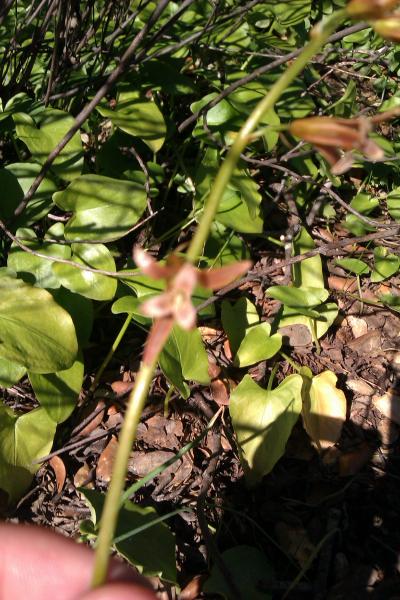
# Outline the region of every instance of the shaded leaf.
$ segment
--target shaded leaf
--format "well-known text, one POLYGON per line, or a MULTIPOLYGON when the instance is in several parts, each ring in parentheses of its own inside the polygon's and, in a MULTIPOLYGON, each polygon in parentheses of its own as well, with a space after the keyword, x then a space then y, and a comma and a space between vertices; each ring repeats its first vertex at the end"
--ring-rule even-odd
MULTIPOLYGON (((75 123, 75 119, 67 113, 57 109, 47 108, 35 114, 34 118, 25 113, 13 113, 17 137, 25 143, 32 155, 33 159, 43 164, 50 153, 75 123)), ((82 144, 79 131, 77 132, 55 159, 51 168, 62 178, 70 181, 80 175, 83 163, 83 155, 82 144)))
MULTIPOLYGON (((120 511, 116 530, 115 539, 133 532, 126 540, 115 543, 116 550, 143 574, 149 576, 159 576, 164 580, 176 583, 175 542, 174 536, 165 524, 161 522, 152 525, 153 521, 159 516, 153 507, 141 507, 127 500, 120 511)), ((81 493, 85 496, 91 510, 92 520, 95 525, 100 521, 105 499, 105 495, 97 491, 80 488, 81 493)))
MULTIPOLYGON (((255 600, 268 600, 273 596, 260 590, 260 583, 264 582, 263 588, 267 588, 274 576, 274 571, 272 566, 265 555, 259 549, 245 545, 239 545, 222 552, 222 558, 229 572, 232 581, 244 598, 255 600)), ((227 600, 233 600, 231 589, 226 582, 226 578, 220 571, 216 563, 211 570, 210 576, 203 586, 202 591, 208 594, 216 594, 220 595, 227 600)))
POLYGON ((84 373, 84 367, 82 355, 80 356, 69 369, 62 371, 47 374, 29 373, 29 378, 36 397, 42 407, 46 410, 48 414, 56 423, 60 423, 66 420, 71 414, 75 408, 82 385, 84 373))
POLYGON ((77 178, 63 191, 58 192, 53 195, 53 200, 61 210, 75 213, 65 226, 65 237, 70 240, 76 240, 109 241, 123 237, 129 230, 138 221, 146 207, 146 192, 143 185, 134 182, 106 177, 88 173, 77 178))
POLYGON ((162 113, 153 101, 140 98, 140 94, 136 91, 127 91, 119 94, 116 109, 112 110, 105 105, 101 105, 97 106, 97 110, 101 115, 110 119, 114 125, 123 131, 133 136, 138 137, 154 152, 159 151, 165 141, 166 131, 166 125, 162 113))
POLYGON ((8 493, 10 504, 15 503, 24 493, 31 483, 33 476, 38 469, 39 465, 32 465, 33 461, 48 454, 52 446, 56 425, 41 407, 19 416, 0 402, 0 488, 8 493))
POLYGON ((0 278, 0 357, 19 364, 36 373, 48 373, 69 368, 74 362, 78 348, 74 325, 69 314, 55 302, 50 293, 43 289, 32 287, 19 280, 5 276, 0 278))

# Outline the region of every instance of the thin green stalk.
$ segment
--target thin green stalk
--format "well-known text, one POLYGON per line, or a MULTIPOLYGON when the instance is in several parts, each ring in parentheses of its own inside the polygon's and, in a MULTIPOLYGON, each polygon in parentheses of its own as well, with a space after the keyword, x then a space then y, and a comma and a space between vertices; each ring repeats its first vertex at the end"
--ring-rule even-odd
POLYGON ((118 517, 121 495, 124 488, 128 461, 142 412, 146 402, 149 389, 157 362, 158 356, 156 356, 151 364, 142 364, 136 378, 135 386, 129 397, 127 408, 119 440, 118 448, 113 467, 113 471, 102 514, 100 530, 97 540, 94 569, 92 581, 92 588, 105 583, 108 567, 110 549, 112 545, 118 517))
POLYGON ((118 347, 129 325, 133 314, 129 313, 126 318, 121 328, 110 349, 96 374, 89 391, 94 392, 99 382, 100 378, 110 361, 118 347))
MULTIPOLYGON (((322 27, 314 31, 314 36, 296 60, 272 87, 266 96, 256 107, 242 127, 219 170, 198 226, 187 252, 186 257, 189 262, 196 262, 201 253, 217 211, 219 203, 242 152, 252 138, 252 134, 266 112, 273 107, 284 91, 325 43, 328 37, 346 17, 346 10, 335 12, 322 27)), ((118 516, 121 495, 123 491, 129 455, 135 438, 137 428, 147 396, 159 355, 155 353, 151 363, 142 364, 137 375, 134 388, 130 394, 113 469, 113 474, 105 502, 97 544, 92 586, 95 587, 105 582, 108 566, 110 549, 113 542, 118 516)))
POLYGON ((278 369, 279 365, 280 364, 276 363, 271 371, 267 386, 267 390, 270 391, 272 390, 273 383, 278 369))
POLYGON ((314 29, 313 37, 290 67, 286 70, 252 112, 237 135, 234 142, 220 168, 212 187, 198 226, 189 246, 186 256, 188 261, 195 263, 201 254, 219 205, 220 201, 243 151, 252 138, 252 134, 264 116, 275 104, 287 88, 313 57, 322 47, 340 23, 346 19, 347 15, 345 10, 336 11, 324 24, 319 25, 314 29))

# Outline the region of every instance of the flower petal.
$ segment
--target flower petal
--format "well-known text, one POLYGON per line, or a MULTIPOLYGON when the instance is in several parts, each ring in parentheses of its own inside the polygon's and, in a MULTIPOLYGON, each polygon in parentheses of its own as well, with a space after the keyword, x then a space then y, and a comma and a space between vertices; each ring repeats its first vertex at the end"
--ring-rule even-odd
POLYGON ((171 315, 173 311, 174 297, 169 290, 161 294, 151 298, 143 302, 140 306, 140 310, 143 315, 153 318, 161 318, 166 317, 171 315))
POLYGON ((161 351, 173 327, 174 323, 173 318, 164 318, 162 319, 158 319, 154 322, 147 339, 143 355, 143 363, 150 366, 161 351))
POLYGON ((250 269, 252 265, 251 261, 244 261, 233 263, 219 268, 211 269, 208 271, 200 271, 198 278, 200 285, 209 289, 219 289, 227 285, 250 269))
POLYGON ((155 259, 148 253, 144 251, 138 246, 134 246, 133 251, 133 257, 136 264, 141 271, 146 275, 154 279, 161 279, 168 278, 171 274, 171 268, 168 266, 161 265, 155 261, 155 259))
POLYGON ((173 279, 171 280, 170 289, 178 293, 186 296, 191 297, 198 280, 200 271, 193 266, 192 264, 188 263, 184 263, 179 270, 173 279))
POLYGON ((174 310, 174 315, 176 323, 184 330, 189 330, 193 329, 196 325, 197 314, 195 309, 190 299, 189 301, 182 302, 179 307, 174 310))

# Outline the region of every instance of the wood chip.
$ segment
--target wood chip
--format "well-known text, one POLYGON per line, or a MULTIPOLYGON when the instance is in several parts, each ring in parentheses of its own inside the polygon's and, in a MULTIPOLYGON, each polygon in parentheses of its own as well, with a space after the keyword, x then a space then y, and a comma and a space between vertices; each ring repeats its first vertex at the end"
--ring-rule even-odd
POLYGON ((58 456, 54 456, 50 459, 49 463, 53 470, 56 478, 57 488, 58 493, 60 494, 64 486, 66 478, 66 468, 64 463, 62 459, 58 456))

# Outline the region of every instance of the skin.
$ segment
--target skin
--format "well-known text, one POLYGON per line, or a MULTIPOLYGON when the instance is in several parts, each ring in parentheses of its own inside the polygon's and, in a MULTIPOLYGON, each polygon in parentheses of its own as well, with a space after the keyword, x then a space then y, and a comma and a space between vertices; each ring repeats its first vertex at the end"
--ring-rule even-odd
POLYGON ((0 599, 29 600, 99 600, 157 600, 148 582, 116 559, 110 562, 109 583, 94 590, 90 590, 90 583, 94 559, 94 555, 91 549, 47 530, 25 525, 0 524, 0 599))

